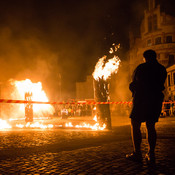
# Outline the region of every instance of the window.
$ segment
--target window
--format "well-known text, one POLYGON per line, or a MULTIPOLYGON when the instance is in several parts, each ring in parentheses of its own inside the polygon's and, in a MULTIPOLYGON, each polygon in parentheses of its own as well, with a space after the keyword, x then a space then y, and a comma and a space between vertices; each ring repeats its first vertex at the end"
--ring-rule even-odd
POLYGON ((157 15, 153 15, 153 30, 157 30, 157 15))
POLYGON ((175 64, 174 55, 169 55, 169 59, 168 64, 169 66, 175 64))
POLYGON ((175 86, 175 72, 173 72, 173 83, 175 86))
POLYGON ((151 40, 150 38, 147 42, 147 46, 151 46, 152 45, 151 40))
POLYGON ((151 16, 149 17, 148 18, 148 32, 151 32, 152 30, 152 20, 151 16))
POLYGON ((160 59, 160 55, 161 54, 157 53, 157 59, 160 59))
POLYGON ((161 44, 161 37, 157 37, 155 40, 155 44, 161 44))
POLYGON ((157 15, 152 15, 154 16, 149 16, 148 19, 148 32, 150 32, 154 30, 157 30, 157 15))
POLYGON ((166 43, 172 43, 172 36, 166 36, 166 43))
POLYGON ((167 78, 168 82, 168 86, 170 86, 170 73, 168 76, 168 80, 167 78))

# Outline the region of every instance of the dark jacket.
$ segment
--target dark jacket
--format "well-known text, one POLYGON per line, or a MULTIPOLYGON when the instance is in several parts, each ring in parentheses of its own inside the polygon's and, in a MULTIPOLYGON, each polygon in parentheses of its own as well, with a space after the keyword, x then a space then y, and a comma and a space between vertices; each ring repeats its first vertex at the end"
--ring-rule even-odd
POLYGON ((130 83, 129 88, 131 90, 133 98, 133 108, 131 112, 130 118, 132 118, 139 121, 158 121, 159 116, 161 111, 162 105, 163 100, 164 96, 162 92, 165 89, 164 84, 166 79, 167 73, 165 67, 160 64, 159 64, 156 59, 155 61, 148 62, 141 64, 135 69, 133 77, 133 81, 130 83))

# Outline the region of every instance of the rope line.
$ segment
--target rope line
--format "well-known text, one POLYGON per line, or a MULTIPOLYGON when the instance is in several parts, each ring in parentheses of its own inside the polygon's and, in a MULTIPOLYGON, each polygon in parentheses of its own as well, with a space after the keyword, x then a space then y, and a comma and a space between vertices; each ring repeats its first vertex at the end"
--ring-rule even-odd
MULTIPOLYGON (((90 105, 103 104, 126 104, 131 105, 132 103, 131 101, 127 102, 128 101, 113 102, 84 102, 86 101, 80 102, 63 102, 65 101, 59 102, 47 102, 35 101, 19 100, 4 99, 0 99, 0 103, 12 103, 25 104, 29 103, 36 104, 73 104, 71 105, 76 104, 86 104, 90 105)), ((175 104, 175 101, 170 101, 172 102, 163 102, 163 104, 175 104)))

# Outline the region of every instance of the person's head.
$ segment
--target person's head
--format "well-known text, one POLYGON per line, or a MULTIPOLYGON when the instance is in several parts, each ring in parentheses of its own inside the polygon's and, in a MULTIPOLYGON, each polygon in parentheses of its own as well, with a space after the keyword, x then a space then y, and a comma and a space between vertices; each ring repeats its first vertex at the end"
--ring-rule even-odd
POLYGON ((143 53, 143 57, 144 57, 146 62, 149 62, 156 61, 157 54, 156 53, 154 50, 147 50, 143 53))

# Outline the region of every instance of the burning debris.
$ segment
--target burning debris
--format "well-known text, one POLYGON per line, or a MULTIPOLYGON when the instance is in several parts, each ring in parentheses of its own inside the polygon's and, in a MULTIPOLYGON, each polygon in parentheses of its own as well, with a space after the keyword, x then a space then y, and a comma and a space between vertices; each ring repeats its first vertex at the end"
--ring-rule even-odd
MULTIPOLYGON (((119 67, 120 61, 119 57, 113 54, 118 50, 118 48, 121 46, 113 44, 113 48, 110 49, 109 53, 114 55, 113 57, 109 59, 107 59, 107 56, 102 56, 104 57, 100 58, 95 67, 95 69, 93 73, 94 83, 94 93, 95 101, 98 102, 108 102, 110 97, 109 96, 109 79, 111 75, 117 73, 119 67)), ((111 129, 111 118, 109 104, 97 104, 97 118, 100 123, 100 125, 106 124, 107 129, 111 129)))
MULTIPOLYGON (((30 100, 37 101, 48 102, 48 98, 47 98, 46 94, 42 88, 42 83, 40 82, 34 83, 33 84, 31 80, 27 79, 26 80, 18 81, 11 80, 11 84, 14 85, 15 89, 13 93, 13 98, 16 99, 24 99, 24 94, 27 101, 32 101, 30 100)), ((31 105, 27 104, 26 107, 26 109, 29 109, 29 106, 30 106, 30 110, 27 111, 29 112, 32 113, 32 109, 34 114, 33 115, 37 116, 50 115, 54 113, 54 109, 53 106, 46 104, 36 104, 32 106, 31 105)), ((24 111, 24 105, 21 105, 20 107, 20 111, 24 111)), ((24 117, 24 114, 23 115, 24 117)))

